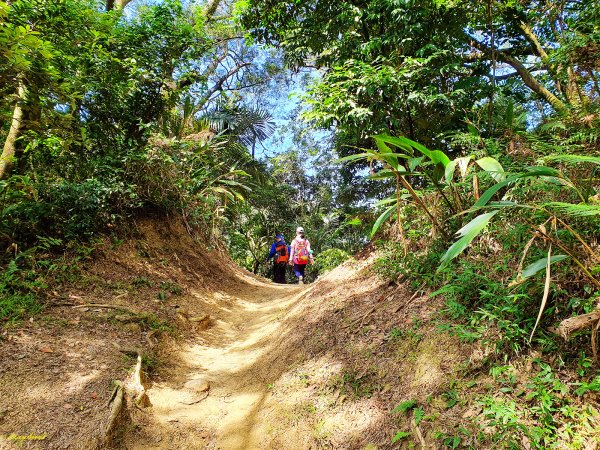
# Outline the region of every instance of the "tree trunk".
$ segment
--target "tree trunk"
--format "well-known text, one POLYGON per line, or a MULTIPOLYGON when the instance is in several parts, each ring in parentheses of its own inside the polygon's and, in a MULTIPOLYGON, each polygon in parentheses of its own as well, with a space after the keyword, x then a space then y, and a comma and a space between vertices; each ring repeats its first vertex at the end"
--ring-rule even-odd
POLYGON ((214 15, 221 1, 222 0, 209 0, 207 3, 205 11, 205 16, 207 19, 211 19, 214 15))
POLYGON ((132 0, 106 0, 106 11, 110 11, 114 9, 117 10, 121 10, 125 8, 132 0))
POLYGON ((486 45, 474 39, 468 35, 466 35, 469 40, 470 45, 487 55, 494 54, 498 60, 508 64, 514 68, 520 77, 524 84, 554 107, 558 111, 564 111, 567 109, 567 105, 538 81, 521 61, 503 51, 494 51, 486 45))
POLYGON ((16 142, 20 134, 23 116, 23 102, 25 101, 26 93, 26 88, 22 79, 19 79, 18 85, 17 98, 13 112, 12 121, 3 149, 2 155, 0 158, 0 179, 6 178, 7 175, 13 162, 16 150, 16 142))

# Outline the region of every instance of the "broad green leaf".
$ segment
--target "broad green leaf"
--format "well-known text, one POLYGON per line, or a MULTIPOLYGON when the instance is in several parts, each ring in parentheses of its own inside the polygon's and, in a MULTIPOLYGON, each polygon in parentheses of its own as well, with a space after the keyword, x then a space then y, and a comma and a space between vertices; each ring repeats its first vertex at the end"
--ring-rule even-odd
POLYGON ((381 135, 374 136, 375 142, 379 149, 383 152, 392 152, 391 148, 387 144, 388 142, 393 144, 399 149, 403 150, 408 157, 413 156, 413 150, 410 145, 408 145, 401 140, 399 138, 394 138, 388 135, 383 134, 381 135), (395 139, 397 141, 392 142, 395 139))
POLYGON ((469 156, 467 157, 462 157, 457 159, 457 162, 460 170, 461 176, 464 179, 467 173, 469 164, 473 157, 469 156))
POLYGON ((378 218, 374 224, 371 233, 371 238, 373 237, 380 227, 392 214, 396 209, 398 204, 394 204, 384 211, 378 218))
POLYGON ((445 177, 447 184, 453 180, 455 170, 458 165, 460 170, 461 176, 464 179, 468 170, 469 164, 472 159, 471 155, 470 156, 457 158, 449 162, 445 169, 445 177))
POLYGON ((425 157, 420 157, 416 158, 412 158, 408 159, 407 163, 409 171, 415 171, 415 170, 422 162, 424 158, 425 157))
POLYGON ((506 179, 506 175, 502 166, 497 160, 491 157, 485 157, 475 161, 482 169, 490 174, 496 182, 501 182, 506 179))
MULTIPOLYGON (((528 278, 534 275, 545 268, 547 264, 547 256, 538 260, 531 264, 523 270, 520 278, 523 280, 528 278)), ((552 256, 550 260, 550 264, 561 261, 570 257, 566 255, 561 254, 552 256)))
POLYGON ((449 163, 447 165, 445 168, 445 179, 448 184, 452 182, 453 180, 454 174, 457 164, 457 159, 453 160, 449 163))
POLYGON ((377 140, 376 138, 376 144, 381 153, 393 153, 392 149, 382 140, 377 140))
POLYGON ((478 216, 472 220, 458 231, 456 234, 461 238, 450 247, 442 258, 440 268, 444 266, 461 253, 462 253, 474 239, 487 225, 493 216, 500 211, 495 211, 487 213, 478 216))
POLYGON ((382 153, 378 155, 374 155, 375 158, 385 162, 391 167, 396 170, 404 171, 404 167, 398 162, 399 158, 405 158, 405 156, 394 153, 382 153))
POLYGON ((367 176, 367 179, 378 180, 390 178, 396 178, 396 174, 392 170, 386 169, 384 169, 367 176))

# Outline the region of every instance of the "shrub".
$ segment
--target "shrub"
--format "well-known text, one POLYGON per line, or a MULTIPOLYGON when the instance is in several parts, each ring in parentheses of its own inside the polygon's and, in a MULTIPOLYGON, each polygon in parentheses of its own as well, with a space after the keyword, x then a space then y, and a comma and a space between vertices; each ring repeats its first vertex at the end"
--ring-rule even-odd
POLYGON ((319 274, 324 274, 338 266, 350 258, 350 254, 343 250, 336 248, 332 248, 324 251, 318 254, 315 259, 315 265, 317 270, 319 274))

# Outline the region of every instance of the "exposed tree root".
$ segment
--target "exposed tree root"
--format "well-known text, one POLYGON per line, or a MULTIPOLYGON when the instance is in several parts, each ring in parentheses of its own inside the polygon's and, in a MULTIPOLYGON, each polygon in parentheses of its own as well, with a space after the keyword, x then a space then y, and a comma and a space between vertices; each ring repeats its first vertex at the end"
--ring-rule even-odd
POLYGON ((100 448, 112 447, 118 439, 119 430, 123 427, 127 405, 128 404, 134 405, 139 408, 151 406, 143 381, 142 366, 142 354, 140 350, 136 349, 123 348, 119 351, 128 355, 137 355, 137 361, 132 375, 124 382, 117 380, 113 381, 114 387, 113 392, 109 401, 110 410, 108 419, 102 436, 100 448))
POLYGON ((117 430, 120 424, 123 415, 125 402, 123 384, 121 381, 115 380, 113 383, 115 387, 114 388, 113 393, 109 402, 110 410, 109 417, 103 434, 101 447, 110 446, 114 439, 117 430))
POLYGON ((138 351, 136 367, 132 376, 126 383, 125 388, 128 396, 132 398, 135 405, 141 408, 151 406, 146 391, 142 378, 142 356, 138 351))

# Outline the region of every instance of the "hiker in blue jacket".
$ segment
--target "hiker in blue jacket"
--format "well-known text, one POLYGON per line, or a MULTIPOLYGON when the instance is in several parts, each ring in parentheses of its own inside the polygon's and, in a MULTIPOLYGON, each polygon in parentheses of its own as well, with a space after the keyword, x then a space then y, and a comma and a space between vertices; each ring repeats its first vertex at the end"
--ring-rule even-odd
POLYGON ((290 252, 290 247, 286 243, 284 237, 280 232, 275 236, 275 240, 272 245, 268 256, 267 257, 267 263, 272 258, 274 258, 274 283, 286 284, 286 270, 290 252))

